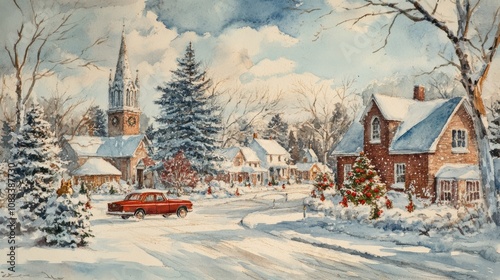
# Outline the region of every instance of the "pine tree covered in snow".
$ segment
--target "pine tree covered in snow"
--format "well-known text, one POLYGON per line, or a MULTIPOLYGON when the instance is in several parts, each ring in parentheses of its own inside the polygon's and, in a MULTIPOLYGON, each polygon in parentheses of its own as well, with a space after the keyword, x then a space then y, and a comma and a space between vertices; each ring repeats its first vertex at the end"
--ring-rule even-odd
POLYGON ((62 192, 60 196, 53 193, 48 202, 47 207, 47 217, 44 225, 41 226, 41 229, 44 234, 45 243, 52 246, 65 247, 79 247, 87 245, 88 241, 87 239, 93 237, 90 227, 90 218, 92 215, 90 211, 90 200, 89 193, 83 191, 77 186, 75 190, 62 192))
POLYGON ((197 173, 193 170, 189 160, 185 157, 183 152, 179 151, 173 158, 163 162, 164 169, 161 174, 161 179, 168 187, 172 187, 176 189, 179 194, 183 187, 188 187, 195 188, 199 180, 197 173))
POLYGON ((155 159, 159 160, 171 158, 178 152, 182 150, 192 164, 194 169, 202 174, 215 172, 212 162, 216 159, 214 152, 218 146, 217 135, 221 129, 220 120, 217 114, 218 110, 213 101, 214 96, 208 94, 207 89, 212 82, 206 78, 206 72, 200 70, 200 63, 195 61, 195 53, 190 42, 183 58, 178 59, 178 68, 173 73, 172 80, 163 87, 157 87, 163 94, 159 100, 154 102, 160 106, 160 114, 156 119, 159 124, 154 136, 155 159))
POLYGON ((323 201, 325 200, 325 191, 334 187, 334 183, 333 180, 329 174, 325 173, 318 173, 318 174, 315 179, 314 188, 311 193, 311 197, 315 198, 319 196, 320 200, 323 201))
POLYGON ((264 136, 269 139, 273 139, 277 141, 280 145, 286 148, 288 148, 288 124, 282 119, 280 114, 275 114, 271 119, 267 126, 264 136))
POLYGON ((34 104, 26 114, 23 125, 20 129, 19 133, 14 133, 11 142, 13 147, 11 161, 13 164, 14 179, 19 185, 17 200, 19 204, 20 210, 18 214, 23 227, 28 230, 33 230, 39 226, 42 221, 46 218, 46 204, 50 196, 54 193, 56 188, 53 184, 58 180, 59 174, 63 173, 62 162, 58 155, 60 151, 57 141, 50 129, 50 124, 43 119, 43 110, 38 104, 34 104))
MULTIPOLYGON (((381 183, 380 178, 370 161, 362 151, 359 156, 355 161, 352 167, 352 171, 347 174, 347 179, 344 183, 343 187, 340 191, 343 196, 343 199, 341 203, 344 207, 348 207, 348 202, 352 202, 355 206, 360 205, 367 205, 371 207, 371 212, 370 219, 377 219, 382 214, 381 205, 381 201, 384 197, 387 191, 385 184, 381 183)), ((384 205, 388 205, 387 200, 384 205)))

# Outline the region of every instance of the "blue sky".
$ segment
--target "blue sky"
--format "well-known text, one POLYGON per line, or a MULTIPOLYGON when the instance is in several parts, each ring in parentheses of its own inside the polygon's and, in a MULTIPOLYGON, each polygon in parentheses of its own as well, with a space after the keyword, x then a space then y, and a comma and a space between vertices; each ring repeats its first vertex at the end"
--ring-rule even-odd
MULTIPOLYGON (((159 112, 152 101, 160 96, 155 88, 168 80, 176 64, 176 59, 182 55, 188 42, 192 41, 197 55, 215 81, 223 81, 226 88, 237 89, 268 89, 272 93, 280 90, 285 93, 285 102, 292 103, 296 98, 292 91, 296 83, 316 84, 325 83, 335 89, 345 77, 356 78, 355 88, 360 92, 371 84, 390 83, 392 79, 400 78, 405 80, 404 88, 393 89, 396 95, 411 96, 412 84, 428 84, 428 77, 417 75, 443 62, 435 55, 447 39, 428 25, 411 23, 401 18, 396 23, 386 48, 374 53, 383 44, 386 32, 381 29, 389 23, 387 18, 381 17, 366 20, 355 26, 338 23, 356 14, 347 14, 343 8, 346 1, 336 0, 310 1, 299 6, 292 0, 156 0, 140 1, 130 0, 101 2, 96 0, 82 2, 77 10, 73 10, 78 32, 69 40, 55 49, 65 55, 74 54, 82 46, 100 36, 107 36, 106 42, 93 49, 88 56, 97 61, 98 68, 56 68, 57 74, 40 82, 37 87, 37 92, 42 95, 53 90, 56 84, 74 94, 85 95, 103 107, 107 108, 107 82, 110 69, 115 68, 123 23, 127 40, 129 59, 133 72, 138 68, 141 82, 141 107, 151 116, 159 112), (321 17, 331 11, 331 15, 321 17)), ((18 16, 12 4, 7 3, 0 12, 1 42, 11 42, 18 16)), ((498 63, 496 62, 487 85, 487 96, 497 92, 498 63)), ((3 73, 9 73, 8 61, 5 52, 0 57, 0 66, 3 73)), ((69 9, 72 0, 59 0, 60 5, 52 12, 69 9)))

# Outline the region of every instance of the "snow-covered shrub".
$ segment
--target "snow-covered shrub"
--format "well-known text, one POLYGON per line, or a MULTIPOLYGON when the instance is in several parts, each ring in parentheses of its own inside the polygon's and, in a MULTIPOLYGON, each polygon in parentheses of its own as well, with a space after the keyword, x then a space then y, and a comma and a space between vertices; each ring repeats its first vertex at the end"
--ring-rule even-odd
POLYGON ((45 224, 40 228, 43 233, 44 243, 51 246, 66 247, 72 247, 72 248, 84 246, 88 243, 88 238, 92 237, 90 226, 90 218, 92 215, 90 211, 89 198, 86 194, 81 194, 79 188, 71 193, 63 193, 59 196, 53 194, 49 199, 47 206, 45 224))
POLYGON ((100 186, 92 189, 92 193, 97 194, 103 195, 124 194, 130 193, 133 189, 133 188, 124 181, 116 182, 117 181, 113 181, 104 183, 100 186))

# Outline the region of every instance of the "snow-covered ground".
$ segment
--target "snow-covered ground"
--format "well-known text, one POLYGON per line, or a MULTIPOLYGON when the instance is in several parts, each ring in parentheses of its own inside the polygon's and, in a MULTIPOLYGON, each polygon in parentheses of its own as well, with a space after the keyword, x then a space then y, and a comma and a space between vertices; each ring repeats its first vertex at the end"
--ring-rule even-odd
MULTIPOLYGON (((310 186, 294 185, 282 190, 278 188, 248 189, 243 195, 218 198, 211 196, 194 196, 194 210, 184 220, 176 217, 147 216, 143 221, 106 216, 106 202, 121 199, 124 195, 94 195, 92 229, 95 236, 87 248, 71 249, 40 247, 33 246, 33 240, 26 237, 17 237, 18 242, 16 272, 17 279, 229 279, 349 279, 353 278, 370 279, 499 279, 500 271, 498 264, 499 242, 498 233, 490 231, 459 240, 439 242, 412 232, 396 233, 375 229, 371 226, 344 222, 340 231, 333 217, 325 216, 323 212, 306 211, 307 218, 303 219, 303 202, 310 192, 310 186)), ((7 277, 8 270, 3 264, 1 277, 7 277)), ((1 244, 5 249, 6 239, 1 244)))

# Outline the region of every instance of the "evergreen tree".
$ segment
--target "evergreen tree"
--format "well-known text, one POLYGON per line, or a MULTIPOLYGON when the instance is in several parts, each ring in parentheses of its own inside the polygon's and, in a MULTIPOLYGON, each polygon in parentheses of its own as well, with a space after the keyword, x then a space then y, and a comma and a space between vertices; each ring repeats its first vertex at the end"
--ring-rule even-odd
MULTIPOLYGON (((382 203, 380 202, 386 192, 386 185, 380 181, 380 178, 370 161, 362 151, 359 156, 355 161, 352 168, 352 171, 347 174, 347 178, 342 189, 340 190, 343 196, 343 199, 341 203, 344 207, 348 207, 348 203, 349 201, 356 206, 360 204, 363 205, 369 205, 371 208, 371 219, 377 219, 382 214, 382 210, 380 210, 382 203)), ((388 203, 386 200, 385 204, 387 207, 388 203)))
POLYGON ((267 128, 265 132, 265 137, 269 139, 271 139, 271 138, 275 140, 282 146, 286 149, 288 149, 288 125, 287 123, 283 121, 280 114, 277 114, 273 116, 268 124, 267 128))
POLYGON ((93 237, 90 227, 90 218, 92 215, 90 211, 90 198, 88 193, 81 189, 84 186, 76 186, 76 190, 61 192, 59 197, 54 192, 48 201, 47 208, 47 215, 46 222, 40 227, 44 234, 45 242, 49 245, 61 247, 72 247, 72 248, 84 246, 88 243, 87 239, 93 237))
POLYGON ((208 95, 207 90, 211 83, 210 79, 205 78, 206 72, 200 70, 200 63, 195 61, 195 53, 190 42, 183 58, 178 59, 178 68, 173 73, 172 80, 163 87, 157 87, 163 94, 159 100, 154 102, 160 106, 160 114, 156 119, 159 124, 154 136, 155 156, 156 160, 169 159, 182 150, 198 173, 205 174, 214 172, 213 161, 217 159, 213 153, 219 145, 216 137, 221 129, 220 120, 217 114, 218 108, 214 108, 213 95, 208 95))
POLYGON ((11 145, 10 142, 12 138, 11 132, 13 132, 13 130, 10 126, 8 122, 4 120, 2 126, 1 150, 0 161, 5 161, 9 159, 11 153, 10 149, 11 145))
POLYGON ((62 166, 63 164, 58 155, 60 151, 57 141, 50 128, 50 124, 42 118, 43 114, 43 110, 38 104, 34 104, 30 110, 26 113, 23 126, 21 126, 19 133, 13 135, 11 143, 13 147, 12 152, 12 163, 14 164, 13 173, 15 182, 19 185, 18 199, 20 211, 18 213, 21 222, 24 228, 28 230, 32 230, 38 227, 41 221, 46 218, 46 204, 50 195, 54 193, 55 189, 54 184, 63 170, 62 166))
POLYGON ((298 163, 300 160, 300 149, 298 145, 298 142, 294 135, 293 131, 290 131, 288 141, 288 152, 290 153, 291 159, 292 159, 294 163, 298 163))
POLYGON ((106 127, 107 129, 107 124, 106 115, 102 109, 98 106, 95 106, 90 109, 89 116, 89 120, 87 123, 87 125, 89 133, 93 136, 100 136, 102 137, 107 136, 106 127))
POLYGON ((147 128, 145 132, 147 138, 151 141, 155 140, 154 139, 154 134, 155 130, 153 124, 150 124, 147 128))

